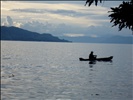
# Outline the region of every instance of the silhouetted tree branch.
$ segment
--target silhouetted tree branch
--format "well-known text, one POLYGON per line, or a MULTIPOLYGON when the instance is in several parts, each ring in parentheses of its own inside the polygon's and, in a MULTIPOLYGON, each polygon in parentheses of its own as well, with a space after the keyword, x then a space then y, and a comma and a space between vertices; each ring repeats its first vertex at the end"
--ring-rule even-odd
MULTIPOLYGON (((108 16, 111 18, 111 21, 109 21, 114 23, 113 27, 114 26, 120 25, 117 27, 119 27, 119 31, 120 31, 124 28, 128 28, 132 30, 133 32, 133 0, 132 0, 128 2, 123 2, 123 3, 119 5, 119 7, 112 8, 111 6, 111 10, 113 11, 108 11, 112 13, 108 16)), ((101 4, 103 0, 92 0, 87 0, 85 6, 86 6, 88 2, 88 6, 91 6, 92 3, 95 2, 96 7, 98 3, 98 1, 100 1, 101 4)))
POLYGON ((89 7, 94 1, 96 6, 97 6, 98 2, 99 1, 100 1, 101 4, 103 0, 90 0, 86 0, 86 2, 85 7, 87 4, 87 2, 89 7))
POLYGON ((111 8, 112 11, 108 11, 113 13, 108 16, 111 17, 111 21, 109 21, 114 23, 113 27, 114 26, 119 25, 119 31, 121 31, 123 27, 124 28, 128 28, 132 30, 133 32, 133 4, 130 2, 123 2, 123 3, 118 6, 120 7, 111 8))

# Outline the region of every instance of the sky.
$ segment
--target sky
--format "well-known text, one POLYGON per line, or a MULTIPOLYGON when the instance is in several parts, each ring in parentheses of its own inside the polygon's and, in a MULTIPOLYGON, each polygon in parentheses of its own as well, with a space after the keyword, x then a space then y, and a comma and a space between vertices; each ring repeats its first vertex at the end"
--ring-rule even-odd
POLYGON ((119 5, 122 1, 105 1, 100 4, 98 2, 98 6, 93 5, 92 3, 91 7, 85 6, 85 1, 1 1, 1 25, 4 26, 14 26, 18 27, 35 32, 42 33, 49 33, 55 36, 61 36, 76 37, 83 36, 98 37, 106 35, 106 36, 115 35, 132 36, 132 34, 131 30, 127 29, 123 29, 122 31, 118 31, 118 26, 114 27, 112 27, 113 23, 110 23, 110 18, 107 16, 111 13, 107 12, 110 11, 110 7, 115 7, 119 5))

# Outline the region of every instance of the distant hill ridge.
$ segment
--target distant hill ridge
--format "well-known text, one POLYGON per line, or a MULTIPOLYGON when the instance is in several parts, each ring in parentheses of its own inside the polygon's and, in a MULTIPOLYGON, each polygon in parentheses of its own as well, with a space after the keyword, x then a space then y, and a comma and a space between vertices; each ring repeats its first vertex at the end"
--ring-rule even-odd
POLYGON ((24 41, 38 41, 53 42, 69 42, 69 41, 62 39, 58 39, 60 38, 50 35, 52 34, 45 33, 41 34, 36 32, 33 32, 26 30, 16 27, 12 26, 11 27, 1 26, 1 30, 0 37, 1 35, 1 40, 9 40, 24 41))
POLYGON ((84 43, 106 43, 121 44, 133 44, 133 37, 131 36, 125 36, 113 35, 111 36, 107 36, 95 37, 97 38, 93 37, 86 36, 76 37, 70 37, 64 36, 60 38, 62 38, 70 41, 84 43))
POLYGON ((59 37, 59 38, 47 33, 45 33, 41 34, 36 32, 32 32, 27 30, 16 27, 10 26, 12 27, 1 26, 1 30, 0 37, 1 35, 1 40, 7 40, 22 41, 36 41, 51 42, 71 42, 69 41, 75 42, 90 43, 111 43, 126 44, 133 44, 133 37, 125 36, 110 36, 98 37, 96 38, 87 36, 77 37, 69 37, 65 36, 59 37))

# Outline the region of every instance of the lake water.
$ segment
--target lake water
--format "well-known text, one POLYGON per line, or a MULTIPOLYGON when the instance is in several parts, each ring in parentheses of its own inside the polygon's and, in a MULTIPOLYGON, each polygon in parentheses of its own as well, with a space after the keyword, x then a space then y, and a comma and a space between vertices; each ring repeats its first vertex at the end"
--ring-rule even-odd
POLYGON ((133 45, 129 44, 100 44, 78 43, 65 43, 31 42, 6 41, 5 41, 2 41, 1 44, 1 99, 4 100, 133 100, 133 80, 132 76, 133 66, 133 45), (103 57, 114 56, 113 61, 111 62, 97 62, 94 64, 89 64, 89 61, 83 62, 79 61, 79 57, 87 58, 89 54, 93 50, 95 54, 99 57, 103 57))

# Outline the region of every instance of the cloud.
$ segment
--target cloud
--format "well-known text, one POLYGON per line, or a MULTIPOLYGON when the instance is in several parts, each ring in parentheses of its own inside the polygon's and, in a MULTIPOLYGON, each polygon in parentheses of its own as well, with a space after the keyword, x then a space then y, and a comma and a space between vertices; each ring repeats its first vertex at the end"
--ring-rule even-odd
POLYGON ((12 11, 22 13, 28 13, 39 14, 43 14, 52 15, 50 14, 55 15, 66 16, 75 17, 73 16, 78 17, 83 16, 83 14, 79 12, 77 12, 73 10, 69 10, 57 9, 52 10, 50 9, 37 9, 31 8, 29 9, 13 9, 9 11, 12 11))
POLYGON ((97 38, 98 36, 99 35, 91 34, 90 37, 97 38))
POLYGON ((27 9, 11 9, 10 11, 22 12, 29 13, 46 13, 46 11, 41 9, 37 9, 29 8, 27 9))
POLYGON ((11 17, 9 16, 7 16, 7 20, 6 18, 7 24, 9 26, 13 26, 13 21, 11 17))
POLYGON ((71 37, 81 37, 86 35, 83 34, 71 33, 66 33, 68 34, 64 34, 64 36, 71 37))
POLYGON ((23 24, 22 23, 14 21, 11 16, 6 16, 5 20, 3 17, 1 20, 1 25, 6 26, 12 26, 19 27, 23 24))
POLYGON ((22 24, 24 25, 21 25, 21 28, 35 32, 42 33, 51 33, 54 28, 54 25, 53 25, 48 22, 42 22, 44 23, 37 21, 29 21, 25 23, 22 24))
POLYGON ((92 17, 96 16, 100 16, 107 15, 107 9, 102 7, 98 7, 97 9, 91 8, 85 9, 87 8, 81 9, 75 9, 77 10, 73 9, 69 10, 71 9, 47 9, 49 8, 45 9, 41 9, 33 8, 17 9, 12 9, 9 11, 21 12, 30 13, 34 13, 45 14, 43 13, 57 14, 67 16, 81 17, 82 16, 94 16, 92 17))
POLYGON ((108 21, 107 18, 106 16, 105 18, 105 13, 107 16, 107 8, 105 7, 97 6, 85 7, 84 4, 86 2, 68 2, 68 0, 66 4, 66 2, 57 2, 57 1, 53 3, 49 2, 34 3, 32 2, 8 2, 3 4, 1 7, 11 9, 5 12, 4 8, 3 10, 3 14, 5 14, 10 13, 14 14, 12 16, 18 20, 20 19, 21 20, 19 16, 23 15, 23 21, 31 21, 35 20, 40 21, 42 22, 47 21, 50 23, 58 24, 63 23, 67 24, 72 25, 72 24, 78 26, 90 26, 92 25, 99 26, 108 21), (18 5, 16 6, 10 6, 12 5, 18 5))
MULTIPOLYGON (((3 25, 12 25, 23 28, 28 30, 37 32, 42 33, 50 33, 57 36, 60 36, 65 34, 70 36, 79 36, 83 35, 88 36, 91 34, 95 34, 96 36, 94 36, 95 38, 98 34, 98 36, 102 34, 122 34, 129 33, 130 35, 129 31, 125 31, 123 30, 120 32, 119 33, 117 27, 113 28, 111 28, 112 24, 109 23, 110 21, 108 17, 108 13, 107 13, 109 10, 111 5, 107 2, 101 6, 100 5, 96 6, 92 5, 91 7, 84 6, 85 2, 84 1, 81 3, 73 1, 74 2, 64 1, 60 1, 48 2, 38 1, 37 4, 35 0, 34 3, 30 1, 26 2, 28 1, 10 1, 12 2, 6 1, 8 2, 2 2, 2 14, 1 12, 2 20, 7 18, 5 17, 8 16, 9 16, 8 21, 2 21, 3 25), (105 4, 108 3, 108 5, 105 4)), ((113 5, 112 1, 111 2, 113 5)))
MULTIPOLYGON (((59 24, 61 22, 70 23, 68 24, 78 25, 82 26, 86 24, 86 26, 90 26, 93 25, 97 26, 101 25, 106 22, 109 22, 107 10, 107 8, 98 6, 96 8, 95 6, 89 7, 81 7, 81 5, 63 4, 59 4, 57 8, 54 8, 57 6, 54 4, 50 5, 53 7, 37 8, 29 8, 19 9, 21 8, 17 9, 11 9, 10 11, 21 13, 27 13, 27 14, 31 13, 32 15, 32 19, 36 19, 38 18, 38 20, 41 19, 43 20, 46 19, 53 22, 53 23, 57 23, 59 24), (43 16, 41 17, 38 16, 43 16), (73 9, 70 9, 71 8, 73 9), (35 16, 37 17, 34 17, 35 16), (43 17, 44 16, 44 19, 43 17)), ((47 5, 49 4, 45 4, 43 5, 47 5)))
POLYGON ((19 22, 13 22, 13 26, 17 27, 21 27, 23 24, 19 22))

